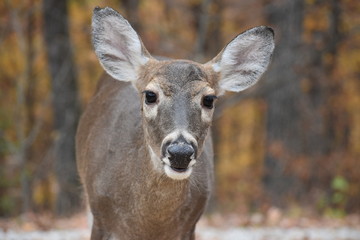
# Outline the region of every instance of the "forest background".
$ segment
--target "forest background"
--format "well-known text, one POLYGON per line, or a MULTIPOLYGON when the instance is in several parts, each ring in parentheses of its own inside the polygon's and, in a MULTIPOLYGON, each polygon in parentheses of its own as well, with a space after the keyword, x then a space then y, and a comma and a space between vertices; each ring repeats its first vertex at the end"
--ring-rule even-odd
POLYGON ((275 207, 294 215, 310 214, 338 217, 360 213, 360 0, 169 0, 63 0, 2 0, 0 7, 0 217, 10 217, 29 212, 41 213, 50 212, 60 216, 68 216, 83 209, 83 200, 76 170, 74 147, 74 137, 79 116, 94 92, 97 82, 103 71, 98 62, 91 45, 91 19, 93 7, 111 6, 127 18, 139 34, 148 50, 154 55, 176 58, 185 58, 205 62, 213 57, 237 34, 257 25, 269 25, 275 30, 276 48, 271 66, 257 86, 239 94, 229 94, 218 103, 214 120, 213 132, 215 143, 216 189, 209 210, 245 214, 263 212, 275 207))

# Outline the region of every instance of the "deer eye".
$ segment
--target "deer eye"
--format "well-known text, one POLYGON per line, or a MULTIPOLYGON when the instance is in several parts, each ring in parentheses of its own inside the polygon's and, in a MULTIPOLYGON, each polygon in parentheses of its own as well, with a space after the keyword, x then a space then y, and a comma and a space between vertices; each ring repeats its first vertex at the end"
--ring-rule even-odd
POLYGON ((214 101, 217 97, 213 95, 206 95, 208 96, 204 96, 202 101, 202 105, 207 108, 210 109, 212 109, 214 106, 214 101))
POLYGON ((156 93, 155 93, 151 91, 144 91, 145 97, 145 103, 149 105, 150 104, 156 103, 157 99, 157 97, 156 93))

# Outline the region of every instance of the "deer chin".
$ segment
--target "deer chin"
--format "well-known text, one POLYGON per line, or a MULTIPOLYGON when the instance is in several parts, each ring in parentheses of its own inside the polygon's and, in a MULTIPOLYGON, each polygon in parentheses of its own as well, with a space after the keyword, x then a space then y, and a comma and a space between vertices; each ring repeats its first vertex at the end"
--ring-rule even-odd
POLYGON ((183 170, 179 171, 171 167, 166 164, 164 164, 164 170, 167 176, 172 179, 177 180, 183 180, 189 178, 192 172, 192 167, 189 167, 183 170))
POLYGON ((164 170, 166 175, 170 178, 176 180, 183 180, 189 178, 192 173, 193 169, 193 167, 192 167, 196 162, 196 160, 194 159, 190 162, 187 168, 178 169, 173 167, 171 167, 170 161, 166 157, 162 159, 162 160, 164 164, 164 170))

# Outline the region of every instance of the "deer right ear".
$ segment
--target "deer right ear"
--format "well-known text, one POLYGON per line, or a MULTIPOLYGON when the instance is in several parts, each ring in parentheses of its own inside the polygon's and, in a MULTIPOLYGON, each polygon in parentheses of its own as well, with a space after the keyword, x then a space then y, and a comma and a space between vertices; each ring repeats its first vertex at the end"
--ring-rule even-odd
POLYGON ((218 85, 222 90, 237 92, 247 89, 255 84, 266 70, 269 64, 274 48, 274 33, 272 29, 268 27, 261 26, 249 30, 239 35, 228 44, 214 59, 207 63, 207 64, 211 66, 214 71, 220 74, 218 85))
POLYGON ((150 55, 144 47, 141 40, 135 31, 131 26, 126 19, 125 19, 117 12, 111 8, 107 7, 102 9, 96 6, 93 13, 92 24, 92 40, 96 55, 105 71, 115 79, 123 81, 136 81, 138 77, 139 68, 145 64, 151 57, 150 55))

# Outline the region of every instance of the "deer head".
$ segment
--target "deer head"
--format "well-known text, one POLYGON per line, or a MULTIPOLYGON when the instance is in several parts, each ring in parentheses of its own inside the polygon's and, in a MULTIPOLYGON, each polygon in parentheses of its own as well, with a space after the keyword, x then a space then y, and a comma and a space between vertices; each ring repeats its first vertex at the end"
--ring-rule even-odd
POLYGON ((131 82, 139 93, 143 121, 144 141, 148 148, 150 157, 155 170, 161 173, 165 172, 168 177, 178 180, 185 179, 191 175, 193 167, 202 153, 204 142, 211 125, 216 99, 226 91, 240 92, 254 85, 267 68, 274 48, 273 31, 267 27, 257 27, 249 30, 237 36, 212 60, 204 64, 194 62, 186 60, 177 60, 159 61, 154 59, 145 48, 140 38, 128 22, 118 13, 110 8, 95 8, 92 22, 93 34, 93 44, 98 58, 105 71, 115 79, 120 81, 131 82))

